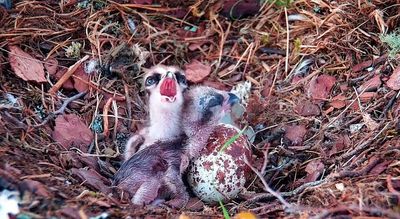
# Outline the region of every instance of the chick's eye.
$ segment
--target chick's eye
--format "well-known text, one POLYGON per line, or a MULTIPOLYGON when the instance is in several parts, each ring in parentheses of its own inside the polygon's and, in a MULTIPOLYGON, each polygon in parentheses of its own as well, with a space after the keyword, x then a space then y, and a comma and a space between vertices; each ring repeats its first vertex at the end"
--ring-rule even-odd
POLYGON ((186 77, 178 72, 176 73, 175 73, 178 83, 181 84, 186 85, 187 83, 186 77))
POLYGON ((153 77, 148 77, 145 82, 145 86, 149 86, 153 85, 157 82, 155 78, 153 77))

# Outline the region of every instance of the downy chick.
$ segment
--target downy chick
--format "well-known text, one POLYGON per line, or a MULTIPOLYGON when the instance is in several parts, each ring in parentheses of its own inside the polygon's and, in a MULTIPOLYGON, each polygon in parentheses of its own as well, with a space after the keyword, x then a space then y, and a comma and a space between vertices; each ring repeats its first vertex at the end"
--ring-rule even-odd
POLYGON ((124 155, 124 159, 127 160, 137 151, 142 149, 158 141, 165 141, 179 137, 182 133, 181 121, 182 109, 184 100, 183 93, 187 87, 186 77, 185 76, 184 71, 179 68, 172 66, 157 65, 148 70, 144 77, 144 86, 149 95, 148 103, 149 105, 149 121, 147 125, 129 139, 127 143, 124 155))
POLYGON ((223 117, 225 113, 238 99, 235 95, 209 87, 199 86, 188 90, 185 94, 185 102, 183 112, 183 129, 187 138, 176 138, 175 140, 163 141, 159 141, 139 151, 126 161, 123 164, 114 177, 113 185, 130 194, 132 203, 138 205, 149 204, 157 200, 167 199, 166 204, 175 207, 182 207, 187 203, 189 196, 183 183, 181 174, 182 163, 181 165, 182 157, 191 159, 196 156, 206 144, 208 139, 219 119, 223 117))

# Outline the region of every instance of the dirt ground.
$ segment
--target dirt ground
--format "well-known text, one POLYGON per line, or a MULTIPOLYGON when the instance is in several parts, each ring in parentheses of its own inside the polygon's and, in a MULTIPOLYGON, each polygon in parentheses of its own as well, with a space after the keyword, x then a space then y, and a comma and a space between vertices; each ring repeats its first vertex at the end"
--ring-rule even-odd
POLYGON ((109 1, 94 0, 86 1, 14 1, 9 9, 0 7, 0 191, 16 191, 20 213, 12 218, 94 218, 99 215, 114 218, 226 218, 220 205, 207 205, 193 197, 184 209, 152 207, 140 208, 111 194, 110 184, 113 174, 119 168, 126 138, 144 124, 147 113, 146 97, 141 84, 143 70, 159 63, 179 66, 186 70, 187 78, 191 84, 203 84, 227 91, 245 82, 251 84, 251 91, 247 99, 246 112, 239 122, 241 127, 250 126, 257 133, 252 146, 254 167, 263 178, 254 174, 242 194, 236 199, 223 204, 232 218, 252 218, 238 213, 251 212, 260 218, 275 217, 298 218, 400 218, 400 100, 400 29, 400 0, 341 0, 333 1, 315 0, 237 1, 231 0, 201 1, 159 1, 153 0, 109 1), (281 199, 266 191, 265 182, 277 192, 281 199))

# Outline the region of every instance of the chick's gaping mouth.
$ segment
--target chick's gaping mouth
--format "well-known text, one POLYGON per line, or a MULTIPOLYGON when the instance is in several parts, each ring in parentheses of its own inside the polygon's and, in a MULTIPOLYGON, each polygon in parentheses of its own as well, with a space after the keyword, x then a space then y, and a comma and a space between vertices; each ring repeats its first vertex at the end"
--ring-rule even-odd
POLYGON ((177 90, 176 83, 174 79, 170 78, 165 78, 162 82, 160 88, 160 93, 166 100, 170 102, 174 102, 176 98, 177 90))

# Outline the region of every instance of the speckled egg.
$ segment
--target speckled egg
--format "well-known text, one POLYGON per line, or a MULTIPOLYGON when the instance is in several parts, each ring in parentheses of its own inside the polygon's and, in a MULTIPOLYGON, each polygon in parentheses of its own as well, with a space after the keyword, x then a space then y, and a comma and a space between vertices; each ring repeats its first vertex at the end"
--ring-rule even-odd
POLYGON ((251 152, 247 138, 243 134, 225 149, 221 151, 221 149, 225 143, 240 131, 238 128, 228 124, 219 124, 210 137, 207 146, 201 151, 201 155, 196 160, 192 161, 188 169, 187 176, 189 185, 194 193, 202 200, 209 203, 214 203, 220 200, 223 201, 235 198, 243 189, 251 170, 244 161, 245 155, 250 162, 251 152))

